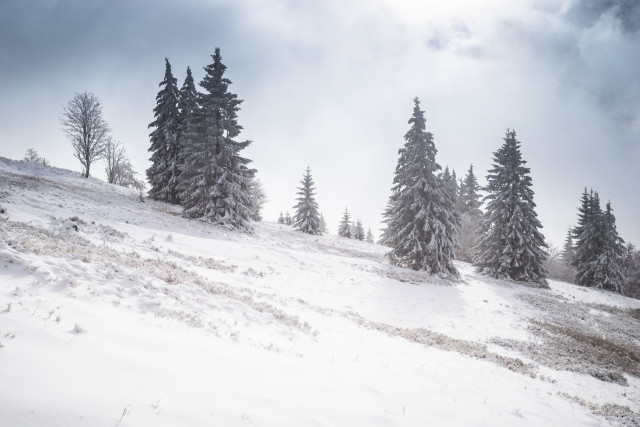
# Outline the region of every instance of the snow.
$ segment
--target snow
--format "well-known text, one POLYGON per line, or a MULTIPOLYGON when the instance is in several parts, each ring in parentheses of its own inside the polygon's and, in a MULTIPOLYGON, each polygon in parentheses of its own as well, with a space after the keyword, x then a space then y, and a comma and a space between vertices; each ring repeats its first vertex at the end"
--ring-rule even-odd
MULTIPOLYGON (((530 324, 579 311, 593 330, 601 318, 612 324, 629 309, 640 309, 640 302, 602 291, 551 281, 549 291, 480 276, 467 263, 455 263, 463 279, 452 282, 388 265, 385 247, 335 236, 314 236, 295 231, 289 226, 264 222, 256 225, 254 234, 234 233, 204 222, 182 219, 179 207, 151 201, 138 202, 139 193, 59 169, 0 158, 0 236, 0 426, 203 426, 207 425, 302 426, 368 425, 373 426, 474 425, 513 426, 561 425, 566 426, 611 425, 640 422, 640 379, 624 371, 627 386, 537 362, 536 356, 507 343, 539 344, 542 340, 530 324), (628 408, 621 418, 607 404, 628 408)), ((628 332, 599 330, 614 337, 628 332)))

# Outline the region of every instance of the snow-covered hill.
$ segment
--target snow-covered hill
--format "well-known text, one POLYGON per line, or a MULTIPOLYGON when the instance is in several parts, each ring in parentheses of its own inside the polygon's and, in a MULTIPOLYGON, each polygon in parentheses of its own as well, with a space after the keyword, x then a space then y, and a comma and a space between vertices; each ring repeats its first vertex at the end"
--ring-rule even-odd
POLYGON ((548 291, 479 276, 467 263, 457 263, 464 280, 448 284, 423 274, 390 266, 384 257, 385 247, 331 236, 308 236, 272 222, 256 224, 254 234, 238 234, 182 218, 178 207, 139 198, 139 193, 67 171, 0 158, 0 315, 0 426, 412 426, 441 425, 539 426, 638 425, 640 417, 640 302, 613 294, 552 281, 548 291))

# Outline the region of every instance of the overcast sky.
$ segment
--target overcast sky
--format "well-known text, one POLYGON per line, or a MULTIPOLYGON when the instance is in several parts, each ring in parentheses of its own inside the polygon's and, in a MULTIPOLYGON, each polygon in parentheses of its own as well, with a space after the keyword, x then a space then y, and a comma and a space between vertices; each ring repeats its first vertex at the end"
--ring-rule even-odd
MULTIPOLYGON (((547 241, 560 246, 569 227, 575 224, 580 195, 585 186, 595 188, 604 202, 611 200, 621 237, 640 246, 640 2, 633 0, 451 0, 445 1, 373 0, 236 0, 232 1, 196 0, 1 0, 0 9, 0 156, 21 160, 27 148, 33 148, 54 166, 82 170, 57 122, 64 104, 78 91, 93 91, 101 100, 115 139, 121 141, 141 176, 148 167, 149 128, 159 84, 164 74, 164 57, 168 57, 180 87, 189 65, 198 83, 215 47, 220 47, 232 91, 244 100, 238 119, 244 130, 240 137, 254 142, 243 154, 252 160, 269 198, 264 211, 265 220, 276 220, 280 211, 293 210, 296 189, 306 167, 310 165, 317 189, 317 199, 333 235, 345 206, 378 236, 382 212, 388 199, 399 148, 403 145, 415 96, 420 98, 427 120, 427 129, 434 134, 439 165, 452 167, 461 178, 472 163, 481 185, 507 128, 515 128, 531 173, 537 209, 547 241)), ((93 176, 104 177, 102 164, 93 167, 93 176)))

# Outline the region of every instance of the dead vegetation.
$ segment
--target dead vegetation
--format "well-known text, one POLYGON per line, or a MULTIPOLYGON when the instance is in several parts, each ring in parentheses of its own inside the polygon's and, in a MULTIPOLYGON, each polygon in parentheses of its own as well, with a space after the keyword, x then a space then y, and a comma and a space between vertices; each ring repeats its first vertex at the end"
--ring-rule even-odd
POLYGON ((628 385, 624 374, 640 377, 640 324, 633 314, 638 310, 629 310, 602 304, 582 304, 572 303, 563 298, 523 293, 515 296, 534 306, 542 316, 535 319, 530 319, 529 330, 541 340, 535 341, 524 341, 496 338, 492 339, 491 343, 519 351, 536 362, 552 368, 588 374, 602 381, 628 385))

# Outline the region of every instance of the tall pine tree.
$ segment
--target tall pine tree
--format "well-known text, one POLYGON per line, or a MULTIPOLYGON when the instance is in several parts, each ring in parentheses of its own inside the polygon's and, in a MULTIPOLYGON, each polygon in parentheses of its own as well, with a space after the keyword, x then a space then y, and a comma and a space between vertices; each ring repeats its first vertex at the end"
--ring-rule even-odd
POLYGON ((321 235, 323 226, 318 209, 318 205, 315 200, 314 183, 308 166, 301 182, 301 187, 298 188, 298 202, 295 207, 294 222, 294 226, 299 230, 306 233, 314 235, 321 235))
POLYGON ((399 156, 392 187, 392 192, 385 215, 386 229, 382 240, 393 249, 388 255, 391 261, 396 265, 446 276, 460 276, 453 263, 457 229, 459 225, 459 219, 451 193, 443 181, 435 174, 442 168, 435 162, 436 151, 431 132, 426 132, 426 122, 419 100, 415 97, 412 117, 408 120, 411 127, 404 137, 406 143, 399 151, 399 156))
POLYGON ((150 135, 151 145, 149 150, 152 154, 150 160, 152 164, 146 173, 150 186, 149 194, 151 198, 172 203, 178 203, 179 199, 176 187, 179 173, 178 158, 180 148, 178 138, 179 116, 177 79, 173 77, 169 60, 165 57, 165 73, 164 80, 158 85, 162 87, 156 97, 156 106, 154 110, 155 120, 148 125, 155 128, 150 135))
POLYGON ((527 163, 522 158, 520 151, 520 143, 516 138, 516 132, 508 129, 503 144, 494 154, 494 164, 487 177, 487 190, 488 194, 485 198, 488 202, 485 213, 480 221, 479 242, 474 262, 479 271, 497 278, 508 278, 519 281, 529 281, 545 285, 547 272, 544 264, 547 257, 545 238, 539 231, 542 226, 534 209, 532 182, 529 169, 523 166, 527 163))
POLYGON ((238 124, 237 115, 242 101, 229 91, 230 80, 224 77, 226 67, 222 62, 219 48, 215 48, 213 63, 205 67, 205 76, 199 84, 205 91, 198 94, 198 109, 195 115, 193 132, 187 134, 185 144, 185 161, 180 186, 180 196, 186 217, 206 219, 216 224, 232 229, 250 230, 249 220, 254 209, 249 187, 250 181, 256 171, 248 168, 250 160, 240 155, 241 150, 250 145, 251 141, 236 141, 242 127, 238 124))

